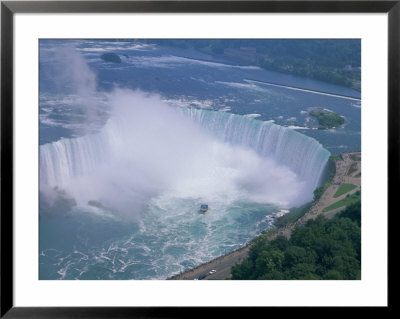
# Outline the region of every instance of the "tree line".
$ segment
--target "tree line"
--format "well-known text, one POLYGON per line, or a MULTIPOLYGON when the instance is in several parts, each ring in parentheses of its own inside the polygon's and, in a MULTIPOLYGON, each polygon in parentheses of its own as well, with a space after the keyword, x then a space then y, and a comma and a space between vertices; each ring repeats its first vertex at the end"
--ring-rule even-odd
POLYGON ((231 268, 232 280, 357 280, 361 279, 361 200, 332 217, 332 219, 328 219, 322 215, 318 216, 315 220, 309 220, 305 225, 296 227, 292 232, 290 240, 283 236, 279 236, 269 242, 265 236, 259 236, 254 242, 249 253, 249 257, 231 268))
POLYGON ((225 49, 235 49, 239 50, 244 47, 256 49, 258 57, 255 64, 266 69, 298 75, 349 87, 360 90, 361 86, 361 74, 360 70, 361 62, 361 41, 356 39, 260 39, 256 40, 252 39, 195 39, 191 40, 183 39, 161 39, 150 41, 159 45, 177 47, 185 49, 193 49, 201 51, 208 54, 219 55, 223 55, 225 49))

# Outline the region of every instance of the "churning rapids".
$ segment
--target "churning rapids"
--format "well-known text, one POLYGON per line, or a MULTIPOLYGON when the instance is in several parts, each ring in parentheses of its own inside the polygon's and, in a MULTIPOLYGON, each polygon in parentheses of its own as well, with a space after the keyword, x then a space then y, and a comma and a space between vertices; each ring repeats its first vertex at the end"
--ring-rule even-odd
MULTIPOLYGON (((238 248, 265 230, 273 227, 273 216, 282 210, 308 202, 313 198, 313 191, 321 182, 330 153, 316 140, 286 127, 244 116, 221 111, 200 109, 166 102, 165 96, 126 89, 97 90, 96 76, 75 49, 55 48, 54 57, 42 59, 41 78, 41 110, 45 115, 52 98, 58 100, 52 116, 62 120, 66 113, 80 115, 88 121, 89 132, 73 137, 49 126, 40 134, 44 141, 52 141, 39 147, 40 211, 40 274, 39 279, 164 279, 238 248), (91 125, 99 119, 94 116, 103 109, 107 115, 93 131, 91 125), (200 204, 208 204, 210 210, 205 214, 199 214, 200 204), (68 103, 74 96, 82 108, 75 109, 68 103)), ((131 76, 128 62, 122 71, 95 61, 99 72, 104 71, 103 80, 111 78, 111 72, 117 72, 118 76, 131 76)), ((45 124, 51 117, 46 115, 40 120, 45 124)), ((140 75, 143 70, 137 67, 136 72, 140 75)), ((205 70, 196 69, 197 73, 205 70)))
POLYGON ((316 140, 281 126, 230 113, 189 108, 172 108, 155 95, 148 95, 143 92, 117 89, 108 98, 112 111, 109 120, 99 132, 75 138, 65 138, 40 146, 41 236, 41 278, 46 279, 161 279, 237 248, 262 231, 272 226, 271 215, 281 209, 300 205, 312 199, 314 189, 319 185, 330 154, 316 140), (198 214, 198 209, 201 203, 207 203, 211 210, 205 215, 198 214), (59 209, 63 216, 47 216, 45 207, 53 213, 59 209), (59 245, 53 239, 58 237, 59 245))
POLYGON ((275 204, 284 207, 299 205, 312 199, 313 190, 318 186, 330 153, 313 139, 284 127, 229 113, 187 108, 174 109, 163 102, 156 96, 147 96, 143 93, 117 89, 110 98, 113 114, 101 132, 77 138, 64 139, 40 146, 40 180, 41 190, 48 199, 54 187, 65 191, 81 205, 95 201, 129 217, 151 198, 167 194, 181 198, 198 198, 207 203, 219 202, 230 203, 240 201, 275 204))

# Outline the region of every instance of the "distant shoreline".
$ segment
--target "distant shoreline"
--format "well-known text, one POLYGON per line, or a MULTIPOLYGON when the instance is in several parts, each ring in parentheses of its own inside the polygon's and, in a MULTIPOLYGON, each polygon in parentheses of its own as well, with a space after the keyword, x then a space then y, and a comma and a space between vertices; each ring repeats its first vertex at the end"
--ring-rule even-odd
MULTIPOLYGON (((193 58, 182 56, 176 55, 179 57, 190 60, 206 62, 207 63, 224 64, 229 66, 238 67, 254 67, 262 69, 267 71, 279 73, 293 76, 306 78, 315 81, 326 83, 333 85, 342 86, 348 89, 352 89, 360 93, 360 91, 350 87, 332 83, 310 77, 274 70, 263 68, 257 65, 249 64, 244 64, 229 62, 223 59, 219 60, 205 59, 197 58, 193 58)), ((348 99, 352 100, 361 101, 361 99, 353 96, 345 95, 323 91, 293 86, 290 86, 282 84, 266 81, 257 80, 253 79, 244 79, 246 80, 260 83, 273 86, 296 90, 319 94, 336 97, 348 99)), ((224 55, 220 57, 225 58, 224 55)), ((215 54, 213 57, 216 58, 215 54)))
POLYGON ((251 79, 246 79, 244 80, 248 81, 265 84, 267 85, 289 89, 301 91, 318 94, 335 97, 347 99, 352 100, 361 101, 361 98, 334 93, 327 92, 318 90, 313 90, 299 87, 291 86, 270 82, 257 80, 251 79))

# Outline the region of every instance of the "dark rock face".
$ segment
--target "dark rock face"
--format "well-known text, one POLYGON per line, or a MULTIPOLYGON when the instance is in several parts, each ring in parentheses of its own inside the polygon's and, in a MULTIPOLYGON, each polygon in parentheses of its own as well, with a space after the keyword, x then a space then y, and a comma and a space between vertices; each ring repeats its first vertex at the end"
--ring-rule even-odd
POLYGON ((105 53, 101 55, 101 57, 105 62, 120 63, 121 63, 121 59, 120 58, 117 54, 113 53, 105 53))

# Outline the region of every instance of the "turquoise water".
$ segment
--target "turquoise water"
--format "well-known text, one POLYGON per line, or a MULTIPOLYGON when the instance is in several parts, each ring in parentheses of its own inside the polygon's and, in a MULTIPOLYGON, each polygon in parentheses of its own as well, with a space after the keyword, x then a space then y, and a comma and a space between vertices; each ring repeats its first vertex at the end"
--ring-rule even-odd
POLYGON ((359 98, 359 93, 349 89, 263 70, 250 66, 235 65, 194 51, 172 49, 126 41, 118 43, 103 41, 41 40, 40 45, 40 222, 40 279, 164 279, 240 247, 262 232, 273 227, 273 216, 283 209, 303 203, 312 198, 312 190, 319 184, 329 153, 360 149, 360 101, 265 85, 248 80, 268 81, 359 98), (316 130, 317 123, 304 112, 311 106, 325 107, 346 116, 345 127, 325 131, 316 130), (101 52, 119 52, 122 64, 106 63, 100 59, 101 52), (210 207, 208 214, 198 214, 199 206, 205 203, 210 207))
POLYGON ((52 218, 41 218, 40 279, 163 279, 209 260, 237 248, 246 243, 263 230, 271 227, 272 219, 267 216, 277 209, 271 205, 252 205, 238 203, 227 208, 210 205, 211 209, 207 215, 199 214, 196 201, 182 200, 178 199, 165 205, 155 202, 150 203, 133 221, 121 220, 86 212, 81 207, 79 212, 73 211, 64 216, 59 216, 52 218))

